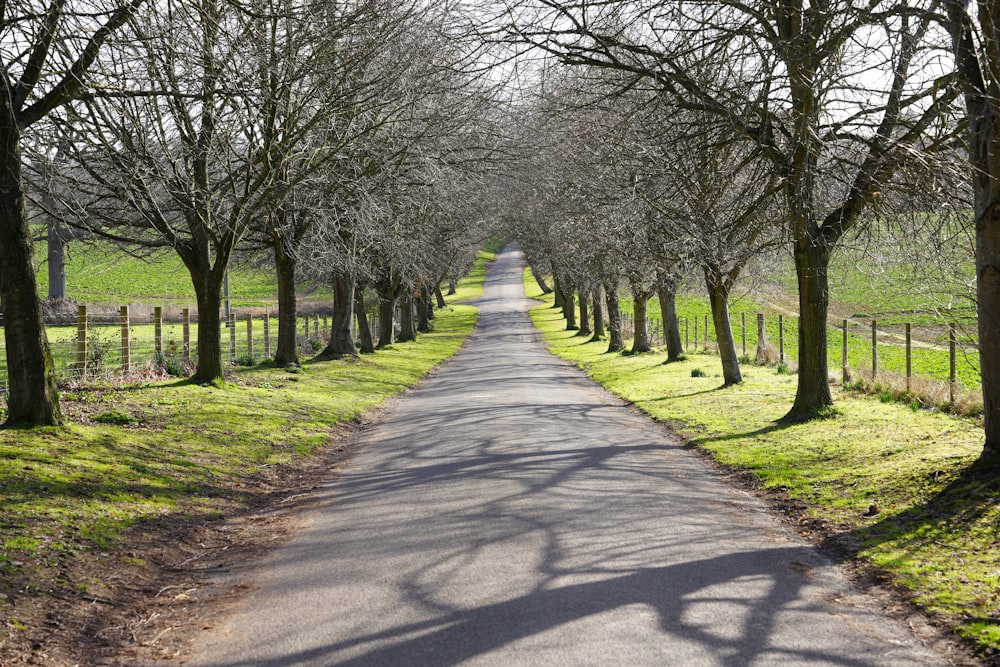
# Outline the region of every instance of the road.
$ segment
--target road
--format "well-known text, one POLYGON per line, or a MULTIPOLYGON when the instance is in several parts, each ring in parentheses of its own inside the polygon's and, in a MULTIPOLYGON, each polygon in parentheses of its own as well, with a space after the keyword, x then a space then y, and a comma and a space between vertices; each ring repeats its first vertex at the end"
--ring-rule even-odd
POLYGON ((301 530, 253 571, 255 590, 232 615, 198 638, 194 666, 203 667, 318 665, 391 666, 448 665, 769 665, 908 666, 944 663, 845 581, 839 569, 784 527, 753 496, 729 486, 693 454, 669 439, 661 430, 546 351, 526 314, 519 252, 504 251, 489 271, 478 327, 466 347, 364 434, 360 453, 320 493, 301 530))

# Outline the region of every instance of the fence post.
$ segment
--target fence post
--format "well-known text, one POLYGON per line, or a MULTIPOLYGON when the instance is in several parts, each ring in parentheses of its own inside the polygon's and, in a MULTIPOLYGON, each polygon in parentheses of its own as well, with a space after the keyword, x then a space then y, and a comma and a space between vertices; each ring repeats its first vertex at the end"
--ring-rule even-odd
POLYGON ((77 337, 77 371, 82 379, 86 378, 87 370, 87 305, 79 305, 78 310, 77 337))
POLYGON ((689 320, 686 316, 684 319, 684 333, 685 338, 684 341, 684 346, 685 352, 689 349, 689 320))
POLYGON ((708 322, 709 324, 709 319, 708 315, 704 315, 704 345, 706 350, 709 342, 709 329, 708 322))
POLYGON ((747 355, 747 344, 746 327, 746 323, 745 310, 741 314, 741 325, 742 347, 742 356, 745 358, 747 355))
POLYGON ((955 403, 957 380, 957 353, 956 331, 954 323, 949 323, 949 348, 950 368, 949 383, 950 387, 949 392, 951 404, 955 403))
POLYGON ((846 385, 849 381, 849 366, 848 351, 849 329, 849 323, 847 319, 843 319, 842 324, 842 384, 846 385))
POLYGON ((872 358, 872 377, 873 383, 877 376, 878 364, 878 350, 877 345, 878 341, 877 328, 877 320, 873 318, 871 325, 872 358))
POLYGON ((253 356, 253 323, 252 314, 248 312, 246 318, 247 327, 246 328, 247 344, 248 356, 252 358, 253 356))
POLYGON ((784 364, 785 362, 784 328, 784 324, 783 315, 779 314, 778 318, 779 326, 779 363, 784 364))
POLYGON ((911 323, 905 323, 905 338, 906 372, 906 388, 907 392, 911 392, 912 364, 912 350, 911 327, 911 323))
POLYGON ((263 325, 264 347, 264 355, 268 360, 271 356, 270 329, 269 319, 270 320, 269 312, 265 310, 263 325))
POLYGON ((122 358, 122 371, 126 373, 130 372, 130 336, 129 305, 124 305, 120 307, 121 346, 122 358))
POLYGON ((765 364, 767 355, 767 342, 764 315, 763 313, 757 313, 757 342, 756 363, 761 364, 765 364))
POLYGON ((229 330, 230 346, 230 362, 235 364, 236 358, 236 339, 235 316, 235 312, 230 311, 227 323, 229 330))
POLYGON ((699 318, 694 316, 694 331, 695 349, 697 350, 698 345, 699 341, 699 318))
POLYGON ((162 340, 162 307, 156 306, 154 309, 153 319, 154 317, 154 346, 155 352, 158 356, 162 356, 163 351, 162 340))
POLYGON ((182 318, 183 356, 186 363, 191 361, 191 345, 190 326, 191 322, 190 317, 190 308, 184 308, 182 312, 182 318))

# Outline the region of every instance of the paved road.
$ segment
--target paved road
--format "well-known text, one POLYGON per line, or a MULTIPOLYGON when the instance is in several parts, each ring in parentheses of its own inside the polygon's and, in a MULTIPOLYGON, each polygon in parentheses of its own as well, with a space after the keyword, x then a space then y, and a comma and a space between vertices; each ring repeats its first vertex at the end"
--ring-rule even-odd
POLYGON ((259 588, 234 615, 201 640, 195 664, 204 667, 315 665, 396 666, 443 665, 880 665, 942 665, 943 660, 924 649, 898 625, 869 610, 875 606, 851 589, 827 561, 783 528, 751 496, 727 486, 695 457, 665 438, 662 432, 544 350, 525 313, 519 252, 503 252, 490 270, 478 329, 466 347, 363 437, 368 441, 351 465, 322 491, 322 503, 309 513, 304 530, 265 561, 254 578, 259 588))

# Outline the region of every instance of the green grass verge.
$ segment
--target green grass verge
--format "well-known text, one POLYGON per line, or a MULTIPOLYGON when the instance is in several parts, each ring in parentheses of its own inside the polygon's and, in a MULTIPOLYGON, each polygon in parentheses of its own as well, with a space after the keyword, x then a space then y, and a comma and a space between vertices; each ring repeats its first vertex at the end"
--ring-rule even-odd
POLYGON ((665 353, 630 356, 606 353, 606 342, 589 343, 565 329, 559 310, 550 308, 552 297, 542 297, 533 280, 525 279, 527 295, 546 302, 531 313, 551 350, 585 370, 592 378, 658 420, 675 423, 677 432, 724 464, 754 473, 765 487, 804 504, 803 534, 809 532, 810 521, 819 521, 853 539, 861 562, 883 570, 899 585, 913 591, 917 602, 931 613, 943 615, 984 654, 1000 649, 1000 510, 1000 472, 976 463, 983 444, 980 423, 834 390, 837 405, 828 418, 791 426, 775 424, 793 402, 797 378, 768 367, 746 366, 743 384, 722 390, 719 361, 715 355, 691 354, 685 361, 664 365, 665 353), (873 504, 879 512, 867 517, 873 504))
MULTIPOLYGON (((417 383, 430 369, 457 351, 475 325, 477 309, 466 304, 437 309, 432 331, 409 343, 396 343, 388 349, 353 360, 303 364, 301 369, 282 369, 266 366, 233 369, 225 385, 201 386, 184 381, 144 384, 122 388, 90 387, 63 393, 62 406, 71 423, 67 427, 0 431, 0 594, 0 633, 16 626, 10 616, 15 598, 69 595, 88 586, 88 582, 71 582, 60 573, 63 558, 103 560, 127 527, 141 522, 150 531, 161 516, 204 517, 248 500, 247 489, 259 471, 278 465, 291 464, 329 443, 334 429, 417 383)), ((482 292, 484 265, 493 256, 483 253, 472 275, 461 282, 462 296, 471 298, 482 292)))

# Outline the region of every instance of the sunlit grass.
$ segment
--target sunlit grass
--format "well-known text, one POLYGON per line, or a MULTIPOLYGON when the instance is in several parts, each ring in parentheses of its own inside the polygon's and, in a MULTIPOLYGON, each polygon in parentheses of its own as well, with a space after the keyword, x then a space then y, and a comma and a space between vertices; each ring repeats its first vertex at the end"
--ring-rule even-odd
MULTIPOLYGON (((35 568, 68 553, 76 558, 102 559, 101 552, 113 547, 126 528, 141 523, 151 530, 158 516, 207 517, 249 500, 248 490, 258 472, 311 456, 331 442, 337 428, 417 383, 430 369, 459 350, 475 324, 478 310, 468 305, 449 305, 436 311, 432 332, 359 359, 322 362, 305 361, 301 368, 282 369, 267 365, 232 369, 225 383, 200 385, 181 380, 116 387, 101 384, 77 388, 63 396, 63 408, 70 421, 66 428, 0 429, 0 594, 48 575, 35 568), (113 415, 103 424, 96 417, 113 415)), ((482 255, 473 276, 462 283, 463 296, 473 298, 482 291, 483 266, 493 255, 482 255)), ((9 597, 0 597, 0 617, 10 612, 9 597)), ((53 593, 51 581, 35 591, 40 595, 53 593)), ((87 582, 65 582, 69 588, 87 582)))

